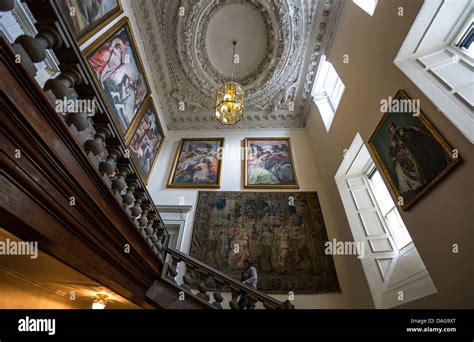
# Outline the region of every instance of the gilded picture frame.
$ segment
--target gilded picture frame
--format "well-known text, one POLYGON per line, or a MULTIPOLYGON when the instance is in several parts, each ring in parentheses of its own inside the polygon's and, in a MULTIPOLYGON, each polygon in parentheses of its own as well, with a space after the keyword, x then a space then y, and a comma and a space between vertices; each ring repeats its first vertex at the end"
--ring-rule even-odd
MULTIPOLYGON (((457 150, 453 149, 419 108, 417 112, 409 111, 385 112, 368 142, 376 163, 395 196, 395 202, 405 211, 413 207, 418 201, 429 193, 433 188, 462 162, 457 150)), ((404 90, 398 90, 393 100, 413 101, 404 90)))
POLYGON ((292 148, 290 137, 247 137, 242 141, 244 156, 242 163, 242 181, 244 189, 299 189, 292 148), (252 145, 256 141, 256 151, 260 151, 261 155, 254 151, 252 145), (249 157, 249 154, 256 154, 256 158, 249 157), (271 152, 269 149, 271 143, 273 143, 271 152), (258 166, 255 164, 260 160, 258 166))
POLYGON ((220 182, 222 163, 222 156, 225 138, 220 137, 214 137, 210 138, 182 138, 178 146, 170 172, 167 188, 220 188, 220 182))
MULTIPOLYGON (((82 45, 108 24, 121 15, 124 11, 120 0, 108 0, 108 3, 112 3, 116 5, 105 13, 101 14, 100 11, 104 11, 106 8, 88 8, 97 3, 85 3, 81 0, 57 0, 56 3, 66 22, 70 28, 79 45, 82 45), (90 16, 92 10, 98 11, 95 14, 95 18, 91 20, 88 16, 90 16), (77 27, 82 25, 86 25, 83 27, 77 27), (86 17, 85 12, 88 12, 86 17)), ((107 6, 104 3, 103 6, 107 6)))
MULTIPOLYGON (((136 120, 138 120, 138 114, 143 106, 146 99, 151 93, 151 90, 137 43, 128 17, 124 17, 103 35, 86 48, 83 53, 93 77, 95 83, 100 90, 110 111, 114 114, 112 118, 121 135, 126 144, 130 142, 134 127, 136 127, 136 120), (104 66, 95 61, 102 55, 102 51, 112 50, 107 53, 111 55, 115 53, 115 48, 111 46, 116 44, 121 39, 122 51, 120 58, 120 63, 107 79, 102 75, 108 64, 104 66), (121 98, 123 93, 124 99, 121 98)), ((105 56, 103 62, 105 63, 105 56)))
POLYGON ((140 179, 147 185, 157 160, 165 139, 165 136, 158 113, 152 98, 149 96, 145 101, 137 117, 136 123, 132 128, 132 135, 128 147, 129 153, 139 172, 140 179))

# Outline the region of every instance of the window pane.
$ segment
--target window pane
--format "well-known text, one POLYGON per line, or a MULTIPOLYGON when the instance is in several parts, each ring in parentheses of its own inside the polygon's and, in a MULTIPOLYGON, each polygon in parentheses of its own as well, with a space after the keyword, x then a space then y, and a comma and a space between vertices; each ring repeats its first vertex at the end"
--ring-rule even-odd
POLYGON ((395 205, 385 184, 379 172, 376 170, 369 178, 372 190, 378 205, 384 217, 391 234, 394 240, 394 242, 398 250, 404 247, 412 241, 412 240, 395 205))
POLYGON ((381 210, 382 214, 384 215, 395 206, 395 205, 383 181, 378 170, 371 176, 371 181, 373 189, 374 194, 381 210))
POLYGON ((399 250, 409 244, 412 240, 399 214, 397 209, 395 207, 387 214, 386 218, 396 246, 399 250))
POLYGON ((315 104, 317 105, 323 119, 326 129, 328 132, 345 88, 335 69, 330 62, 326 61, 325 56, 322 56, 320 61, 321 65, 317 73, 315 82, 313 87, 312 94, 315 104))

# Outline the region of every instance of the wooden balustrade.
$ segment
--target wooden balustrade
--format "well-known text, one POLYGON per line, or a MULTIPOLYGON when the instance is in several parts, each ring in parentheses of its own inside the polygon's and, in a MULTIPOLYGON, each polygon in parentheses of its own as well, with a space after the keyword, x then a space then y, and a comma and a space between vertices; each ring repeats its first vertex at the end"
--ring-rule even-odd
POLYGON ((240 309, 238 301, 243 293, 247 296, 247 309, 255 309, 258 303, 262 304, 263 308, 268 309, 295 309, 289 300, 282 302, 248 286, 225 274, 183 253, 173 249, 165 248, 166 253, 170 256, 169 264, 165 265, 162 275, 163 279, 179 286, 188 294, 196 297, 208 304, 213 308, 222 309, 222 304, 224 300, 222 293, 225 290, 230 292, 231 298, 228 304, 231 309, 240 309), (184 274, 182 278, 182 282, 178 282, 176 278, 178 274, 178 264, 181 263, 180 267, 185 266, 184 274))
MULTIPOLYGON (((102 175, 104 180, 145 240, 150 247, 162 257, 163 247, 168 234, 161 218, 145 185, 138 175, 138 171, 133 163, 124 153, 127 148, 120 136, 105 101, 106 100, 95 84, 90 72, 71 31, 60 14, 55 1, 44 1, 26 0, 26 4, 37 21, 38 34, 34 37, 23 35, 17 38, 13 46, 27 70, 35 77, 36 70, 33 64, 45 60, 47 48, 52 50, 60 62, 61 73, 55 78, 46 81, 43 89, 53 105, 66 99, 72 99, 94 101, 94 105, 98 107, 97 113, 88 113, 76 112, 60 113, 72 134, 98 172, 102 175)), ((1 8, 5 10, 11 10, 11 2, 1 0, 1 8)))

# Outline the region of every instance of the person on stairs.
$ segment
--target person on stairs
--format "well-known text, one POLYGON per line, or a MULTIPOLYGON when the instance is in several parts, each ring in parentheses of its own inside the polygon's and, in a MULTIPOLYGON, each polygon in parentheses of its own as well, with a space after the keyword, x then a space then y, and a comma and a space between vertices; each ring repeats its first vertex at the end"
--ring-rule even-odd
MULTIPOLYGON (((244 284, 248 285, 257 291, 257 271, 255 267, 251 263, 250 259, 244 259, 242 263, 244 268, 241 275, 241 280, 244 284)), ((241 291, 240 296, 239 302, 238 302, 240 309, 244 309, 249 307, 249 302, 247 294, 243 291, 241 291)))

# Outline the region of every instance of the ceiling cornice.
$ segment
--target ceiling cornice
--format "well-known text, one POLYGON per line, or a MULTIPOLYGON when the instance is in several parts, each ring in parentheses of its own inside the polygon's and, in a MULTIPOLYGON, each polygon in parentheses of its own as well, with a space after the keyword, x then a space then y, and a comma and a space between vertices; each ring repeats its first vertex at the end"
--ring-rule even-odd
POLYGON ((227 5, 234 4, 251 7, 264 18, 267 42, 265 55, 258 68, 238 80, 245 87, 245 118, 232 128, 252 129, 257 128, 296 128, 305 126, 312 89, 320 55, 330 49, 339 21, 345 0, 276 0, 272 1, 254 0, 188 0, 184 1, 168 0, 145 0, 130 2, 131 15, 139 30, 139 37, 143 42, 145 63, 149 63, 153 71, 151 77, 157 87, 156 91, 168 128, 172 130, 193 129, 229 129, 214 120, 213 113, 214 94, 225 79, 210 62, 205 46, 206 29, 214 14, 227 5))

